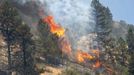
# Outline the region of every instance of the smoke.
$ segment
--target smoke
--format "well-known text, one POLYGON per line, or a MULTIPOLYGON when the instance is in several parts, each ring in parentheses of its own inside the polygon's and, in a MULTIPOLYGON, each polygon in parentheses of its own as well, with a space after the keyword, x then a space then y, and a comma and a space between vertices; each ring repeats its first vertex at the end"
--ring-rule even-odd
POLYGON ((25 22, 26 23, 28 24, 31 29, 31 31, 35 38, 38 38, 38 33, 39 33, 37 29, 37 26, 40 19, 48 15, 49 11, 47 7, 46 1, 45 3, 43 0, 9 0, 9 1, 16 9, 17 7, 17 11, 18 10, 21 17, 25 22))
POLYGON ((14 0, 10 1, 13 2, 15 7, 17 7, 24 15, 28 15, 27 16, 38 20, 38 19, 48 15, 50 15, 54 16, 55 19, 57 23, 58 23, 63 27, 66 29, 66 35, 70 36, 68 37, 72 45, 72 48, 75 50, 77 50, 77 48, 80 48, 80 50, 89 50, 89 46, 87 46, 91 40, 89 36, 93 31, 94 33, 95 22, 93 14, 93 10, 90 5, 91 4, 91 0, 14 0), (86 45, 83 45, 85 41, 87 41, 86 45), (39 13, 40 11, 40 15, 39 13))
POLYGON ((10 0, 10 1, 12 4, 14 6, 22 13, 27 16, 32 17, 36 19, 39 19, 47 15, 48 15, 49 12, 46 2, 45 2, 42 0, 10 0))
POLYGON ((48 5, 49 10, 51 11, 53 16, 54 16, 56 21, 61 24, 64 28, 66 28, 67 31, 66 32, 69 37, 70 40, 72 44, 73 49, 76 50, 77 50, 78 47, 80 50, 89 51, 89 47, 91 39, 90 38, 89 34, 90 34, 95 31, 94 30, 95 25, 93 13, 93 8, 91 8, 90 3, 91 5, 91 0, 45 0, 48 5), (88 43, 85 43, 86 42, 88 43))

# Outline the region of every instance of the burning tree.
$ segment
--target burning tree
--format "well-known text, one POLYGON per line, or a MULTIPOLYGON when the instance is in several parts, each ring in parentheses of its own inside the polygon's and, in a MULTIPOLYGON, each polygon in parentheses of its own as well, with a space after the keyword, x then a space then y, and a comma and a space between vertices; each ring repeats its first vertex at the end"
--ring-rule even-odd
MULTIPOLYGON (((55 35, 57 34, 52 34, 50 31, 50 27, 49 26, 45 21, 44 23, 41 19, 38 26, 39 33, 40 32, 39 36, 41 37, 39 38, 41 47, 43 47, 43 49, 41 49, 41 52, 43 52, 42 55, 47 57, 47 56, 51 58, 52 58, 53 56, 53 60, 52 59, 51 62, 52 60, 56 65, 56 63, 53 61, 55 59, 57 57, 61 57, 62 55, 62 53, 58 45, 58 36, 55 35)), ((49 60, 50 62, 49 58, 46 60, 49 60)))

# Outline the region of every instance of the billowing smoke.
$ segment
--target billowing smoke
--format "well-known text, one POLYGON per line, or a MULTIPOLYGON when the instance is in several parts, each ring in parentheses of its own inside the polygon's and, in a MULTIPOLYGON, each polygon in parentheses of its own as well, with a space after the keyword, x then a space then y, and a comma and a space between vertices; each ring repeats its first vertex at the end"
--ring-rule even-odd
POLYGON ((92 9, 93 10, 90 5, 91 4, 91 0, 12 0, 12 2, 15 2, 15 6, 24 14, 33 18, 37 19, 43 17, 47 15, 51 15, 54 16, 55 19, 57 23, 58 23, 63 26, 66 30, 66 35, 68 35, 71 43, 72 45, 73 50, 77 50, 79 48, 81 50, 89 50, 90 44, 91 38, 90 40, 91 35, 89 35, 93 32, 94 32, 95 23, 92 9), (40 11, 40 15, 39 13, 40 11), (44 16, 41 16, 42 15, 44 16))
POLYGON ((94 32, 94 27, 95 25, 93 13, 92 9, 93 10, 90 5, 91 4, 91 0, 45 0, 48 5, 49 10, 51 11, 53 16, 54 16, 56 21, 62 25, 63 27, 67 29, 67 33, 69 37, 72 44, 73 49, 76 50, 78 48, 82 50, 88 50, 90 46, 89 47, 91 39, 89 35, 87 35, 93 32, 94 32))
POLYGON ((38 33, 37 27, 39 20, 43 17, 48 15, 49 11, 47 7, 47 6, 46 2, 39 0, 9 0, 13 6, 17 8, 23 20, 31 27, 31 33, 32 31, 33 35, 36 35, 33 37, 37 37, 38 33))

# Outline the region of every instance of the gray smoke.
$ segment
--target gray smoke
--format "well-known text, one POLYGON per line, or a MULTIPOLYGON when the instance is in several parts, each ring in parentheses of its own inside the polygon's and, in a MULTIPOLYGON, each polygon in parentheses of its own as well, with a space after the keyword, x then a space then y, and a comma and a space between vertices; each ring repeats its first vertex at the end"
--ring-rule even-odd
POLYGON ((34 17, 36 17, 36 19, 43 17, 38 14, 40 8, 42 9, 44 16, 47 15, 51 15, 55 17, 56 22, 63 26, 66 30, 66 35, 68 35, 71 43, 74 50, 77 50, 77 48, 83 48, 80 50, 89 50, 88 46, 86 46, 90 44, 88 43, 85 45, 81 45, 84 44, 82 43, 86 41, 88 42, 92 40, 88 38, 90 38, 89 35, 90 34, 93 32, 94 32, 95 22, 93 14, 93 10, 90 5, 91 4, 91 0, 12 0, 12 2, 15 2, 14 6, 15 6, 24 14, 33 18, 34 17))
POLYGON ((33 33, 34 37, 38 37, 38 32, 37 27, 39 20, 43 17, 48 15, 49 11, 47 8, 48 8, 46 2, 42 2, 41 0, 9 0, 14 7, 16 7, 19 12, 19 13, 24 21, 29 25, 30 28, 31 26, 31 32, 33 33))
POLYGON ((93 34, 91 33, 94 32, 95 23, 94 21, 93 10, 90 5, 91 4, 91 0, 45 0, 48 5, 49 10, 51 11, 53 16, 54 16, 56 21, 62 25, 62 26, 68 30, 67 33, 69 37, 72 44, 74 50, 78 50, 76 49, 78 48, 85 51, 89 51, 89 47, 90 43, 89 43, 92 39, 91 40, 89 34, 93 34), (87 43, 84 42, 89 42, 87 43))
POLYGON ((44 16, 46 16, 50 14, 50 11, 49 11, 47 3, 43 0, 10 0, 10 1, 12 4, 14 6, 22 13, 27 16, 29 16, 33 18, 40 19, 40 18, 44 18, 44 16))

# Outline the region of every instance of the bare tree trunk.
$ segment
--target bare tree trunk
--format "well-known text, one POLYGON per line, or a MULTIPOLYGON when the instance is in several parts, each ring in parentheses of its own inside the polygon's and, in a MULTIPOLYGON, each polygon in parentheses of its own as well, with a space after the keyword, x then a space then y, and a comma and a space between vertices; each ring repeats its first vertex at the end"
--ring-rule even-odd
POLYGON ((23 64, 24 74, 26 74, 25 71, 26 73, 25 68, 26 70, 26 63, 27 65, 26 60, 26 53, 25 48, 26 50, 25 43, 26 45, 25 40, 26 39, 22 38, 22 45, 23 57, 23 64))
POLYGON ((11 54, 10 41, 10 37, 9 39, 10 35, 8 29, 8 27, 6 31, 7 39, 7 43, 8 55, 8 64, 9 68, 8 66, 9 72, 10 75, 11 73, 11 54))

